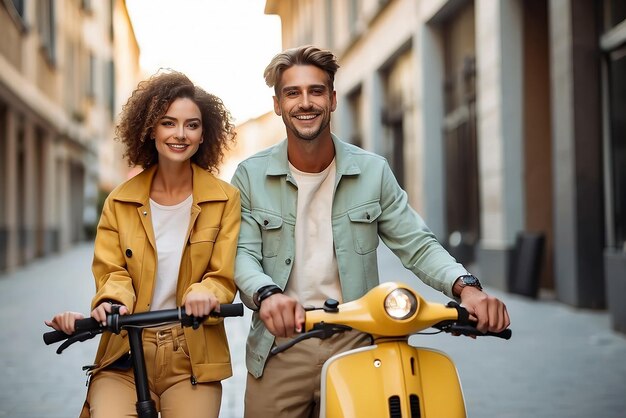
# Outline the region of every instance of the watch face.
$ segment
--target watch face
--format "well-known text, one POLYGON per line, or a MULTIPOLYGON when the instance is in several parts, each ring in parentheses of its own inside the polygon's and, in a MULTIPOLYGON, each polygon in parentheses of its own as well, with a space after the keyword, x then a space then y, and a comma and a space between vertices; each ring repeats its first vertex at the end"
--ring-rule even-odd
POLYGON ((482 290, 482 286, 480 282, 475 276, 471 275, 464 275, 466 276, 461 276, 461 281, 463 285, 463 287, 468 286, 474 287, 480 290, 482 290))
POLYGON ((466 285, 470 285, 471 286, 476 285, 479 283, 477 278, 473 276, 469 275, 467 276, 463 276, 463 281, 466 285))

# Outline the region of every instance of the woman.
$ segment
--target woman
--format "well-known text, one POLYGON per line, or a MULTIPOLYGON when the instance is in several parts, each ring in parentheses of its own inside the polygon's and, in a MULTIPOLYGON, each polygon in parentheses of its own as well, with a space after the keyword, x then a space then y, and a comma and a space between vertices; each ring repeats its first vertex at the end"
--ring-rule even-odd
MULTIPOLYGON (((230 115, 220 99, 195 86, 184 74, 166 71, 140 83, 124 107, 116 133, 127 149, 125 154, 131 165, 143 167, 143 171, 116 188, 106 199, 97 231, 92 269, 96 283, 96 294, 92 301, 92 317, 104 323, 113 303, 120 305, 121 314, 173 308, 184 305, 187 313, 196 316, 206 316, 221 304, 232 302, 236 291, 233 275, 240 216, 240 199, 238 190, 213 176, 229 144, 236 137, 230 115)), ((151 394, 162 417, 218 417, 221 398, 221 380, 232 375, 226 336, 222 321, 212 318, 197 330, 177 325, 143 330, 144 350, 151 394)), ((136 396, 133 373, 128 357, 129 344, 126 336, 105 333, 101 338, 82 416, 101 417, 137 416, 135 408, 136 396)), ((55 316, 47 325, 67 333, 74 332, 74 321, 83 315, 73 312, 65 312, 55 316)))

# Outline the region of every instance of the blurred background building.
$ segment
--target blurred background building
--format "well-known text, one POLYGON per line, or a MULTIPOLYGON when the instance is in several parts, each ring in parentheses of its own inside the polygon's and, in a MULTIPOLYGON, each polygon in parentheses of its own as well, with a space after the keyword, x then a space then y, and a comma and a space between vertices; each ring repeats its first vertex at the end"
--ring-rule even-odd
POLYGON ((11 270, 32 260, 64 249, 90 235, 98 221, 100 196, 122 180, 128 170, 121 158, 121 148, 112 140, 115 117, 121 107, 120 98, 125 100, 139 78, 139 50, 123 0, 92 1, 88 0, 1 0, 0 8, 0 271, 11 270))
MULTIPOLYGON (((266 0, 264 13, 281 18, 283 48, 312 44, 335 51, 341 66, 336 81, 338 107, 333 116, 332 129, 343 139, 385 156, 414 205, 442 243, 488 285, 529 296, 550 295, 574 307, 610 310, 614 328, 626 333, 626 307, 620 300, 626 288, 626 1, 610 0, 266 0)), ((129 175, 120 145, 112 141, 116 116, 140 77, 139 50, 124 0, 0 0, 0 272, 64 249, 89 235, 98 220, 100 198, 129 175)), ((238 125, 238 141, 221 170, 221 177, 229 179, 240 160, 286 136, 280 118, 270 112, 238 125)))
MULTIPOLYGON (((335 51, 341 66, 336 79, 338 107, 333 117, 333 130, 342 138, 386 157, 414 207, 422 214, 435 234, 459 260, 470 265, 488 285, 534 297, 541 291, 577 308, 611 309, 614 328, 626 333, 626 309, 620 299, 626 291, 626 3, 622 0, 588 1, 584 0, 266 0, 265 13, 281 16, 283 48, 312 44, 335 51)), ((263 123, 275 124, 277 118, 261 117, 243 125, 239 141, 246 154, 286 135, 274 126, 263 130, 263 123)))

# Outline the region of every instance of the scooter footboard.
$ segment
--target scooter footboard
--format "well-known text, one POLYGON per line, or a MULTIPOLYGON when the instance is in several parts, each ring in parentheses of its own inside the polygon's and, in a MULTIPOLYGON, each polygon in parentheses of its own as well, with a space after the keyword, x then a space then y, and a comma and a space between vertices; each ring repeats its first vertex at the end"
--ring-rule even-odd
POLYGON ((352 350, 332 357, 325 364, 322 371, 321 404, 320 416, 330 418, 391 417, 389 418, 438 417, 454 418, 466 416, 462 391, 456 369, 451 359, 445 354, 436 350, 412 347, 404 342, 385 342, 380 344, 352 350))

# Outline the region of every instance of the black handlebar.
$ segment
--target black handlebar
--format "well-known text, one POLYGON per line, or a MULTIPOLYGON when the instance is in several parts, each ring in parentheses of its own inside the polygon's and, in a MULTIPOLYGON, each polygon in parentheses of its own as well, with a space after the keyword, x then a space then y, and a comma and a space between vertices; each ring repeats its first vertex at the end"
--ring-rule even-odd
POLYGON ((511 329, 506 329, 500 332, 496 333, 488 331, 484 333, 478 330, 475 326, 475 324, 465 325, 451 324, 440 323, 433 326, 433 327, 445 332, 455 334, 467 336, 487 336, 500 338, 508 340, 512 337, 512 333, 511 329))
POLYGON ((469 319, 469 313, 466 309, 455 302, 452 301, 447 304, 448 307, 456 309, 458 313, 458 319, 455 321, 443 321, 432 326, 444 332, 467 336, 485 336, 496 337, 508 340, 512 337, 512 331, 508 328, 500 332, 496 333, 488 331, 489 332, 481 332, 476 327, 477 323, 469 319))
MULTIPOLYGON (((186 314, 184 308, 177 308, 164 310, 145 312, 127 315, 111 314, 107 314, 107 325, 105 326, 100 323, 93 318, 80 319, 75 321, 75 332, 70 335, 60 331, 51 331, 43 334, 44 343, 48 345, 71 338, 76 338, 76 341, 84 341, 92 338, 106 330, 111 332, 118 333, 125 327, 146 327, 164 323, 169 323, 180 322, 184 326, 190 326, 197 328, 206 317, 202 318, 197 318, 186 314)), ((220 305, 219 312, 214 311, 208 317, 230 317, 243 316, 243 304, 238 303, 234 304, 224 304, 220 305)))

